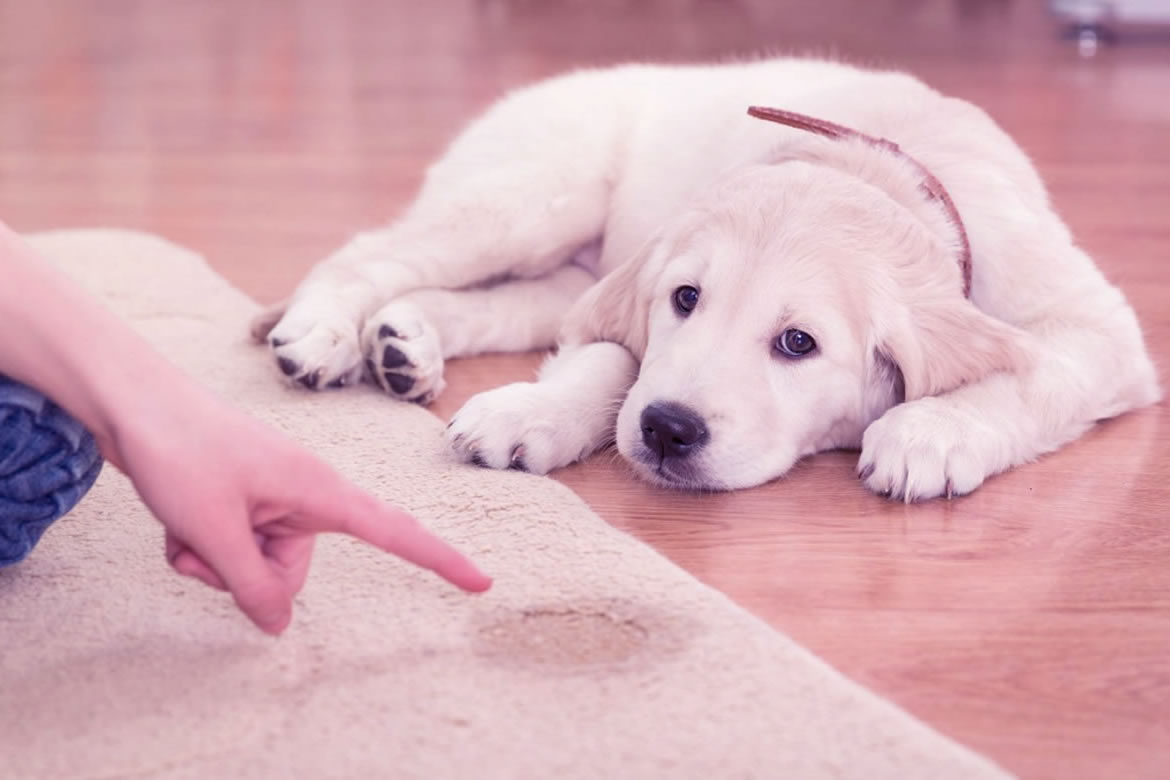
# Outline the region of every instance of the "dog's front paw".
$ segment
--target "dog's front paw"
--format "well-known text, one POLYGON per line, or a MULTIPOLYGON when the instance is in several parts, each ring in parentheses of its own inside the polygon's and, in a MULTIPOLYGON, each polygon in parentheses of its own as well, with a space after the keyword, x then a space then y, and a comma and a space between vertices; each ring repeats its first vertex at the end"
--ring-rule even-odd
POLYGON ((554 394, 538 383, 515 383, 481 393, 473 397, 457 412, 447 429, 448 441, 458 460, 489 468, 519 470, 542 475, 575 461, 589 452, 576 440, 573 421, 566 420, 554 394))
POLYGON ((925 398, 893 407, 870 425, 864 433, 857 475, 871 491, 909 502, 944 496, 948 498, 967 494, 979 487, 990 474, 982 452, 993 433, 984 422, 938 398, 925 398))
POLYGON ((272 350, 278 367, 283 375, 305 387, 315 390, 331 387, 339 387, 359 382, 362 370, 357 328, 354 319, 345 313, 327 309, 307 303, 293 303, 266 337, 272 350))
POLYGON ((444 362, 438 333, 418 307, 406 301, 392 301, 366 321, 361 338, 367 375, 386 392, 394 397, 416 403, 429 403, 445 388, 443 376, 444 362))

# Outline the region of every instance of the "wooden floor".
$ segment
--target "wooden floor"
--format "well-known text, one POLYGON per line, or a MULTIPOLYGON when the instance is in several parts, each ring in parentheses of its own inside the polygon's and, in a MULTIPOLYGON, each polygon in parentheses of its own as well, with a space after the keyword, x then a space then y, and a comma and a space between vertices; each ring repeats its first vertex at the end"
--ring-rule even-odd
MULTIPOLYGON (((154 231, 201 250, 228 277, 261 301, 284 296, 312 263, 355 230, 385 221, 410 197, 424 165, 466 119, 504 89, 568 67, 636 59, 695 60, 767 50, 810 52, 909 68, 946 90, 980 103, 1023 143, 1050 184, 1056 203, 1084 244, 1134 300, 1161 365, 1170 365, 1170 41, 1149 34, 1085 62, 1057 38, 1041 3, 1004 0, 739 0, 355 0, 351 2, 239 0, 0 0, 0 216, 22 230, 106 224, 154 231)), ((968 499, 906 507, 866 494, 853 476, 855 454, 816 456, 778 484, 730 495, 679 495, 636 483, 611 456, 557 474, 614 525, 630 531, 844 671, 947 733, 1029 778, 1170 777, 1170 418, 1164 405, 1108 423, 1057 455, 992 481, 968 499)), ((474 359, 450 367, 451 388, 434 410, 446 416, 474 390, 530 375, 535 357, 474 359)))

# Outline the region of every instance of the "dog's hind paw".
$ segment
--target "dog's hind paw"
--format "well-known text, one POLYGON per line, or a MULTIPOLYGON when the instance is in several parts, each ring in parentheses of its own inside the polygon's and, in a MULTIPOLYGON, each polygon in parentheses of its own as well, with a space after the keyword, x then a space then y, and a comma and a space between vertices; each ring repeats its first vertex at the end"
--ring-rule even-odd
POLYGON ((362 332, 361 341, 366 373, 372 381, 393 397, 411 402, 425 404, 431 402, 445 387, 443 376, 444 362, 438 333, 418 307, 408 301, 392 301, 367 320, 362 332))
POLYGON ((265 338, 271 349, 280 372, 291 381, 313 390, 340 387, 358 382, 361 377, 361 359, 356 324, 348 317, 337 312, 315 311, 309 306, 293 304, 265 336, 262 331, 267 329, 266 323, 254 335, 258 338, 265 338))

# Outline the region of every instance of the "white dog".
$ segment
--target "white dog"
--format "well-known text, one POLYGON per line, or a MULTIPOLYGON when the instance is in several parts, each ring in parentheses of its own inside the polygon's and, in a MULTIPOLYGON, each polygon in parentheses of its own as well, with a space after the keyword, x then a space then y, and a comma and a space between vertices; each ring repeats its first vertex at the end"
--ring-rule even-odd
POLYGON ((415 202, 391 227, 359 235, 312 271, 289 302, 260 316, 253 332, 270 343, 283 374, 313 389, 351 384, 365 375, 395 397, 425 403, 443 389, 443 360, 474 353, 560 347, 534 381, 507 385, 473 397, 451 422, 448 441, 459 458, 479 465, 544 473, 577 460, 612 442, 645 478, 673 487, 733 490, 780 477, 803 455, 837 448, 861 448, 859 474, 869 489, 907 500, 966 494, 991 476, 1071 441, 1097 421, 1159 400, 1158 381, 1132 308, 1071 239, 1027 157, 989 117, 967 102, 943 96, 906 74, 866 71, 830 62, 781 59, 743 64, 684 67, 631 66, 574 73, 525 88, 500 101, 466 130, 431 169, 415 202))

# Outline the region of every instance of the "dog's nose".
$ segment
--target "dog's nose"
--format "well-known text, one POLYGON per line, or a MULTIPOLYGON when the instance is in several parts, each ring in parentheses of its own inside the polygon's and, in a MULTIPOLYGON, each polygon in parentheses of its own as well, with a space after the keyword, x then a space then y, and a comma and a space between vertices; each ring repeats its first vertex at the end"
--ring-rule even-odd
POLYGON ((657 402, 646 406, 641 415, 641 424, 643 440, 646 446, 663 457, 686 457, 702 447, 709 437, 704 421, 698 414, 682 405, 668 402, 657 402))

